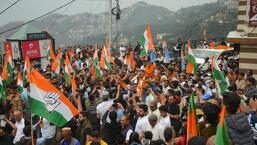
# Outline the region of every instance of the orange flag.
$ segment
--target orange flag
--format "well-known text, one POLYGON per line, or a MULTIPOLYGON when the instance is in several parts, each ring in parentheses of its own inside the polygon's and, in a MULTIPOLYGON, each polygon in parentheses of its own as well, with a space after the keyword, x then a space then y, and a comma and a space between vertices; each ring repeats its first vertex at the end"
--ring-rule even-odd
POLYGON ((194 100, 194 96, 192 94, 189 101, 188 115, 187 122, 187 144, 189 140, 189 139, 195 136, 198 136, 199 135, 198 128, 197 120, 196 115, 194 100))

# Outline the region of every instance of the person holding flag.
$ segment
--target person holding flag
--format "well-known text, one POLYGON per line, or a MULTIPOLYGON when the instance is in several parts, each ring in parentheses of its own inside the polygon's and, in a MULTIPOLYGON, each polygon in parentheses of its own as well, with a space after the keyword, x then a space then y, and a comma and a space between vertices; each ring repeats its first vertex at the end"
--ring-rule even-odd
POLYGON ((213 75, 213 77, 216 82, 216 89, 218 90, 216 95, 218 95, 218 96, 223 94, 226 90, 228 88, 228 84, 225 78, 224 74, 220 69, 218 66, 218 65, 215 59, 214 60, 214 56, 212 56, 211 64, 211 68, 213 75))
POLYGON ((247 116, 243 113, 237 113, 241 100, 238 94, 230 92, 225 92, 223 95, 223 102, 224 106, 223 106, 220 118, 220 122, 217 131, 215 139, 215 144, 223 145, 227 145, 229 143, 241 145, 245 144, 250 145, 254 145, 253 133, 249 124, 247 116))

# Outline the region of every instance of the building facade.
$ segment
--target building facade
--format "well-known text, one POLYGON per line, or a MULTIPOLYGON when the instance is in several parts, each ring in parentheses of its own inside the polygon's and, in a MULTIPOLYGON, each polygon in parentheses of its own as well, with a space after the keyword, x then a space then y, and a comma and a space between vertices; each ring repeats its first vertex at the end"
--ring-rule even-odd
POLYGON ((257 80, 257 27, 257 0, 239 0, 238 12, 237 21, 237 30, 229 33, 227 37, 228 42, 238 44, 237 46, 241 47, 240 48, 240 62, 239 67, 241 72, 246 72, 250 69, 254 72, 254 76, 257 80))

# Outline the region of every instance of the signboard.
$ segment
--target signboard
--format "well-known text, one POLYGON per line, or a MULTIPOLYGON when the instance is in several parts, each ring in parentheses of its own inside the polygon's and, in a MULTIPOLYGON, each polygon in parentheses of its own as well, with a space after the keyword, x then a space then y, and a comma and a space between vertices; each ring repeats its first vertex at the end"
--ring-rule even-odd
POLYGON ((51 45, 52 45, 51 42, 51 40, 49 39, 45 40, 39 40, 40 49, 40 53, 41 57, 46 57, 47 55, 48 46, 51 45))
POLYGON ((31 59, 40 58, 41 56, 40 52, 40 48, 39 41, 23 41, 21 44, 23 57, 25 58, 25 56, 27 56, 31 59))
POLYGON ((257 0, 250 0, 250 4, 249 15, 249 27, 257 27, 257 0))
POLYGON ((36 40, 43 39, 47 39, 48 36, 46 32, 42 33, 31 33, 27 34, 27 39, 30 40, 36 40))
POLYGON ((7 50, 11 51, 12 57, 15 61, 17 59, 21 57, 20 56, 19 43, 18 42, 4 42, 5 53, 7 50))

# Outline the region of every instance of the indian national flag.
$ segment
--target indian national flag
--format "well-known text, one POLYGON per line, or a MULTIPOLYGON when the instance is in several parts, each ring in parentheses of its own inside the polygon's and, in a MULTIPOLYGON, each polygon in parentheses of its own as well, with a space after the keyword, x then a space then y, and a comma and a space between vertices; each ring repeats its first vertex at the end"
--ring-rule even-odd
POLYGON ((72 62, 73 58, 75 55, 74 50, 72 49, 70 50, 69 48, 68 53, 68 54, 70 58, 70 62, 72 62))
POLYGON ((129 71, 134 71, 135 70, 135 66, 136 64, 134 58, 134 53, 135 52, 131 51, 129 56, 127 55, 126 57, 125 55, 124 64, 128 65, 127 66, 129 71))
POLYGON ((75 79, 74 75, 71 79, 72 93, 75 101, 77 87, 75 80, 75 79))
POLYGON ((186 68, 186 72, 189 74, 191 74, 195 73, 193 74, 197 73, 197 65, 196 60, 190 45, 190 41, 188 40, 187 48, 188 50, 187 62, 188 61, 186 68))
POLYGON ((27 74, 30 74, 31 66, 30 65, 30 61, 28 56, 26 56, 25 59, 25 61, 23 73, 23 79, 25 82, 29 82, 29 75, 27 74))
POLYGON ((3 84, 1 74, 0 77, 0 104, 2 104, 6 98, 5 89, 3 84))
POLYGON ((187 141, 188 143, 189 139, 195 136, 198 136, 198 128, 196 114, 195 108, 194 97, 193 95, 190 96, 189 105, 188 112, 187 127, 187 141))
POLYGON ((54 60, 55 59, 55 55, 53 51, 52 46, 51 40, 50 39, 48 43, 47 56, 47 60, 51 60, 50 59, 54 60))
POLYGON ((80 112, 78 112, 78 111, 72 104, 64 94, 56 88, 49 82, 38 72, 36 70, 32 70, 31 73, 30 77, 31 75, 30 90, 31 90, 30 95, 30 111, 35 114, 41 116, 45 118, 52 123, 60 127, 64 125, 80 112))
POLYGON ((18 89, 18 93, 19 91, 21 93, 23 90, 23 85, 22 76, 20 72, 18 72, 16 86, 17 84, 18 89))
POLYGON ((230 144, 229 141, 228 133, 226 124, 225 119, 225 115, 226 109, 224 105, 222 108, 222 110, 220 114, 220 119, 217 130, 215 138, 215 145, 228 145, 230 144))
POLYGON ((104 46, 106 50, 107 57, 109 58, 110 63, 115 64, 115 63, 112 57, 110 49, 110 46, 107 39, 105 42, 105 46, 104 46))
POLYGON ((98 63, 98 51, 96 48, 93 59, 94 71, 94 75, 95 73, 99 80, 100 79, 101 81, 102 77, 102 73, 98 63))
POLYGON ((109 70, 112 70, 111 64, 108 56, 106 48, 104 47, 102 50, 101 56, 100 63, 101 68, 109 70))
POLYGON ((65 63, 65 67, 64 72, 65 70, 64 74, 65 80, 68 85, 70 85, 71 79, 71 73, 73 73, 73 69, 72 69, 68 55, 66 53, 66 58, 64 62, 65 63))
POLYGON ((213 58, 215 57, 212 57, 211 62, 211 66, 213 74, 214 79, 218 81, 217 88, 218 86, 218 92, 219 94, 223 94, 226 90, 228 86, 228 84, 225 78, 224 74, 220 69, 215 59, 213 58))
POLYGON ((2 79, 4 83, 9 84, 13 81, 13 71, 14 67, 12 59, 11 53, 10 51, 6 51, 6 56, 4 66, 2 72, 2 79))
POLYGON ((59 75, 60 71, 61 61, 62 53, 60 50, 57 55, 52 64, 51 68, 54 73, 58 75, 59 75))
POLYGON ((153 50, 154 50, 154 46, 152 36, 150 25, 147 25, 146 29, 142 37, 141 38, 140 42, 142 50, 141 49, 140 55, 141 57, 147 55, 148 53, 149 52, 153 50))

